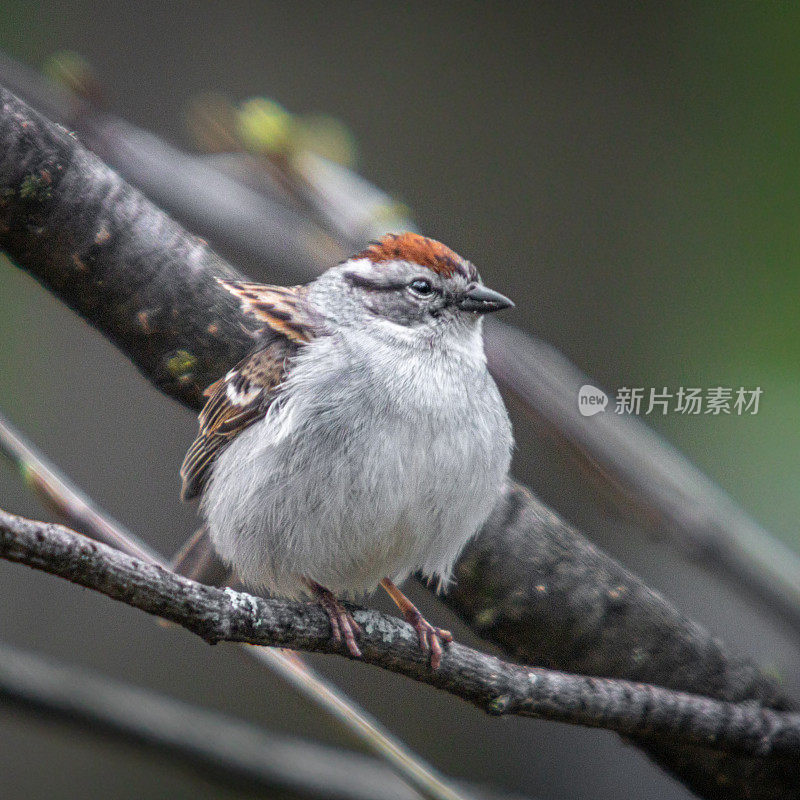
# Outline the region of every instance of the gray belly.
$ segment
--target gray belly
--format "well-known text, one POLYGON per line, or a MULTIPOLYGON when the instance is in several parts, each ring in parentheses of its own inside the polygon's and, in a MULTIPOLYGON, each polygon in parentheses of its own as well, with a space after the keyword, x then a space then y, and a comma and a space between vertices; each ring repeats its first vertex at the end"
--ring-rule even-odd
POLYGON ((347 386, 334 383, 302 395, 303 403, 292 399, 238 436, 219 457, 202 504, 213 540, 220 553, 250 585, 290 597, 303 591, 300 576, 311 578, 340 595, 370 591, 386 576, 399 581, 416 570, 446 580, 457 554, 488 516, 507 472, 511 439, 507 415, 493 382, 478 397, 482 426, 464 424, 477 410, 461 407, 465 393, 457 393, 455 398, 418 398, 401 413, 396 401, 388 402, 385 393, 352 386, 352 372, 347 386))

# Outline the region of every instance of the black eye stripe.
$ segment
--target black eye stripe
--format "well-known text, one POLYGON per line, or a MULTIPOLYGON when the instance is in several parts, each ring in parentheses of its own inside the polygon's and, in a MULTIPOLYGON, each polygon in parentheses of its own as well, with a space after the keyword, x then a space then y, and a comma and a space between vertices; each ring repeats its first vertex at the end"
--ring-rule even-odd
POLYGON ((354 286, 375 290, 384 291, 389 291, 402 289, 406 287, 406 282, 394 281, 374 280, 353 272, 344 272, 343 277, 354 286))
POLYGON ((435 293, 441 293, 441 290, 434 286, 431 281, 425 278, 416 278, 410 282, 404 281, 389 281, 367 277, 355 272, 344 272, 343 276, 351 285, 375 291, 397 291, 412 288, 415 283, 423 283, 428 287, 427 291, 413 290, 421 296, 429 296, 435 293))

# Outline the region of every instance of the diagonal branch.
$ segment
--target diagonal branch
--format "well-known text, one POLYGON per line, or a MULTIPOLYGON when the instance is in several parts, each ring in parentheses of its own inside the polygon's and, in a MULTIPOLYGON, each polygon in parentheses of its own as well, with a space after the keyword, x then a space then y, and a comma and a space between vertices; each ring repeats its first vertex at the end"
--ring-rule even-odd
MULTIPOLYGON (((447 646, 439 669, 433 671, 411 625, 375 611, 357 609, 353 611, 364 632, 359 640, 363 661, 452 693, 492 715, 514 714, 605 728, 628 735, 662 736, 758 757, 800 758, 800 714, 780 712, 751 703, 732 704, 633 682, 587 677, 514 665, 456 643, 447 646)), ((53 574, 186 628, 211 644, 227 641, 346 655, 348 651, 331 637, 329 619, 319 604, 261 598, 241 592, 202 585, 148 562, 144 562, 58 525, 28 520, 0 510, 0 557, 53 574)))
MULTIPOLYGON (((620 510, 649 527, 716 574, 732 579, 771 613, 782 618, 800 632, 800 556, 770 534, 688 460, 638 420, 613 414, 586 419, 576 412, 577 389, 590 380, 549 344, 500 322, 491 321, 486 330, 488 364, 499 383, 518 398, 539 426, 558 439, 590 478, 620 510)), ((84 143, 170 214, 232 255, 281 273, 292 283, 307 280, 324 264, 362 248, 364 240, 354 240, 352 230, 324 230, 278 199, 268 180, 253 188, 254 165, 235 158, 208 160, 185 154, 143 130, 97 109, 56 87, 41 76, 0 52, 0 81, 52 118, 75 129, 84 143)), ((350 217, 364 216, 363 181, 349 172, 347 191, 339 184, 328 189, 350 201, 350 217)), ((412 228, 410 221, 383 213, 384 231, 412 228)))
MULTIPOLYGON (((317 673, 294 654, 275 649, 244 647, 247 655, 261 662, 341 724, 355 739, 384 760, 413 787, 425 796, 442 800, 458 800, 462 795, 442 776, 397 738, 393 736, 334 685, 317 673)), ((0 413, 0 452, 12 462, 42 501, 64 520, 92 539, 102 542, 145 562, 166 567, 166 562, 144 542, 101 511, 27 442, 0 413)))
MULTIPOLYGON (((242 355, 249 342, 242 318, 227 295, 217 289, 214 277, 233 271, 202 242, 184 231, 65 133, 0 89, 0 243, 17 263, 110 338, 164 391, 196 409, 202 389, 242 355)), ((792 706, 772 682, 750 663, 732 656, 725 648, 523 490, 511 484, 486 526, 458 563, 458 585, 446 599, 479 633, 519 658, 572 671, 646 681, 731 702, 755 701, 780 710, 792 706)), ((645 737, 635 741, 697 792, 713 798, 723 784, 730 798, 770 798, 792 795, 800 781, 800 765, 717 753, 645 737)))
POLYGON ((576 400, 580 386, 593 382, 555 348, 510 326, 495 322, 487 328, 487 355, 495 378, 519 399, 537 424, 554 433, 588 476, 621 509, 674 544, 676 548, 710 570, 732 580, 771 614, 785 621, 800 635, 800 556, 764 529, 720 488, 671 445, 636 418, 610 413, 586 419, 577 410, 576 400))

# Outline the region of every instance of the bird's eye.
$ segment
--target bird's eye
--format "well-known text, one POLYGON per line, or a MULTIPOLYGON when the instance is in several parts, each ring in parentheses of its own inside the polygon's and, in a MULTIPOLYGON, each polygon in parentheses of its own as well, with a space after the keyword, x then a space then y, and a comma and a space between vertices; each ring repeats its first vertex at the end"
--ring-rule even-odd
POLYGON ((410 282, 409 287, 413 294, 422 297, 428 297, 433 294, 434 288, 431 282, 426 279, 416 279, 410 282))

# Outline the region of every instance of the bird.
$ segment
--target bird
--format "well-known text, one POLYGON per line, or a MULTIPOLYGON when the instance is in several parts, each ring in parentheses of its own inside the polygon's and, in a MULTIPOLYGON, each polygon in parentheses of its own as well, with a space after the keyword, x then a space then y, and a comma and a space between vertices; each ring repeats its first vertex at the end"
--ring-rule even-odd
POLYGON ((453 634, 428 622, 397 585, 414 572, 447 588, 459 553, 483 525, 498 500, 507 477, 514 441, 507 409, 487 367, 483 343, 483 315, 514 306, 510 299, 484 285, 475 266, 439 241, 407 231, 384 236, 303 286, 283 287, 217 277, 219 284, 237 299, 243 312, 259 322, 255 345, 242 361, 205 390, 207 401, 199 416, 199 432, 181 467, 183 501, 200 498, 199 510, 216 553, 249 588, 292 599, 311 596, 322 605, 330 621, 332 637, 354 657, 361 657, 359 625, 343 601, 363 596, 382 586, 412 626, 435 671, 453 634))

